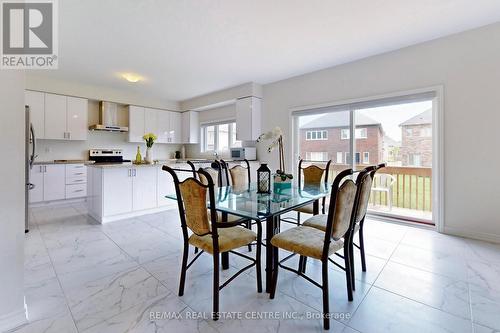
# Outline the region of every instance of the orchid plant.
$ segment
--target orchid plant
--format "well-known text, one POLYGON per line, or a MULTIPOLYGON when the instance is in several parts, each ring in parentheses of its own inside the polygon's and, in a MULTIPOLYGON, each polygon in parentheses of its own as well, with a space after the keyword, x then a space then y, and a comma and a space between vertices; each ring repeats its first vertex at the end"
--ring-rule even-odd
POLYGON ((283 139, 283 133, 280 127, 276 127, 268 132, 261 134, 257 140, 259 142, 266 140, 271 140, 271 144, 267 148, 269 154, 278 147, 279 157, 279 170, 276 171, 276 176, 280 177, 282 181, 286 181, 288 179, 293 179, 293 174, 287 174, 285 170, 284 146, 283 139))

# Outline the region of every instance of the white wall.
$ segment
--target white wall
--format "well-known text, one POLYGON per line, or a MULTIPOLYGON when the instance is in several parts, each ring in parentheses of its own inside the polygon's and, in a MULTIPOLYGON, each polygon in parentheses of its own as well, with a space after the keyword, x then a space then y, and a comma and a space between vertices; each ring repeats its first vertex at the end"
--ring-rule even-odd
POLYGON ((26 321, 24 306, 23 286, 24 244, 25 178, 24 169, 25 144, 24 81, 24 73, 20 71, 14 71, 0 70, 0 150, 4 161, 0 165, 0 224, 0 332, 21 324, 26 321))
MULTIPOLYGON (((500 242, 500 226, 498 214, 498 201, 500 197, 500 180, 494 173, 496 167, 500 165, 500 155, 498 146, 500 142, 500 44, 500 23, 489 26, 343 65, 269 84, 263 87, 263 131, 278 125, 284 127, 285 136, 289 136, 289 109, 295 107, 366 97, 439 85, 444 85, 444 226, 446 232, 471 236, 500 242)), ((268 159, 276 166, 277 156, 267 154, 261 145, 259 157, 262 161, 268 159)), ((287 138, 286 154, 291 157, 291 140, 287 138)))

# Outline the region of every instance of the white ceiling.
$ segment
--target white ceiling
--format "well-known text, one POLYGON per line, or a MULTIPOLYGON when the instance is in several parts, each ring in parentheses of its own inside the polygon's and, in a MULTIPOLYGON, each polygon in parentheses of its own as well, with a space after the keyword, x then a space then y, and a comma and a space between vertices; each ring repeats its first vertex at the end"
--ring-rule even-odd
POLYGON ((39 71, 38 75, 120 89, 177 101, 251 81, 263 84, 400 48, 439 37, 500 21, 500 1, 495 0, 242 0, 64 0, 59 2, 59 71, 39 71), (146 81, 136 84, 128 83, 118 76, 123 72, 133 72, 145 77, 146 81))

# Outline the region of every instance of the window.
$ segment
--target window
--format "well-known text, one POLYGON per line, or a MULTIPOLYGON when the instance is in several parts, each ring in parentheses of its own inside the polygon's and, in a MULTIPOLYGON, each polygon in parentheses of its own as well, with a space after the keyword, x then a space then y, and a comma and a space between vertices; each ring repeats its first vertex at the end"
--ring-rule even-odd
POLYGON ((306 152, 306 160, 317 161, 327 161, 328 159, 328 153, 326 152, 306 152))
POLYGON ((236 140, 236 122, 227 122, 225 123, 216 124, 212 125, 210 124, 202 126, 202 144, 201 146, 202 152, 215 151, 220 152, 227 151, 233 147, 241 147, 241 141, 236 140))
POLYGON ((360 152, 356 152, 355 155, 355 164, 360 164, 360 152))
POLYGON ((432 135, 432 128, 430 127, 425 127, 427 128, 422 128, 421 131, 421 135, 419 136, 424 137, 431 137, 432 135))
MULTIPOLYGON (((356 139, 366 139, 367 137, 367 128, 356 128, 355 131, 356 135, 356 139)), ((346 140, 350 139, 350 129, 341 129, 341 138, 342 140, 346 140)))
POLYGON ((343 164, 345 162, 343 158, 343 152, 337 152, 336 159, 336 163, 339 164, 343 164))
POLYGON ((328 138, 328 132, 325 130, 320 130, 316 131, 307 131, 306 134, 306 140, 327 140, 328 138))
POLYGON ((413 134, 413 129, 411 128, 406 128, 405 131, 405 133, 407 137, 411 137, 413 134))
POLYGON ((363 155, 363 164, 368 164, 370 163, 369 158, 369 152, 364 152, 363 155))
POLYGON ((410 166, 414 166, 418 167, 422 165, 421 162, 421 155, 419 154, 409 154, 408 157, 408 161, 410 166))

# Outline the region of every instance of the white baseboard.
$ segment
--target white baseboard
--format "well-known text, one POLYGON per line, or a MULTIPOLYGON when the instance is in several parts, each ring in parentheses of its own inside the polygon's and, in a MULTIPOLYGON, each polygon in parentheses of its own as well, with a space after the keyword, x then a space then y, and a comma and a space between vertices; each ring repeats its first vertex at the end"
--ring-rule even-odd
POLYGON ((444 233, 447 234, 463 237, 495 243, 500 243, 500 235, 487 233, 476 232, 465 229, 444 226, 444 233))
POLYGON ((62 205, 69 204, 77 203, 86 202, 86 197, 81 197, 83 198, 66 199, 53 201, 46 201, 42 202, 32 203, 29 204, 29 208, 46 207, 62 205))
POLYGON ((26 307, 26 303, 23 309, 4 315, 0 316, 0 332, 5 332, 19 327, 28 323, 26 307))
POLYGON ((93 212, 89 210, 88 214, 97 221, 102 224, 115 221, 136 217, 144 215, 153 214, 177 208, 173 205, 168 206, 158 207, 156 208, 138 211, 122 214, 110 216, 99 216, 93 212))

